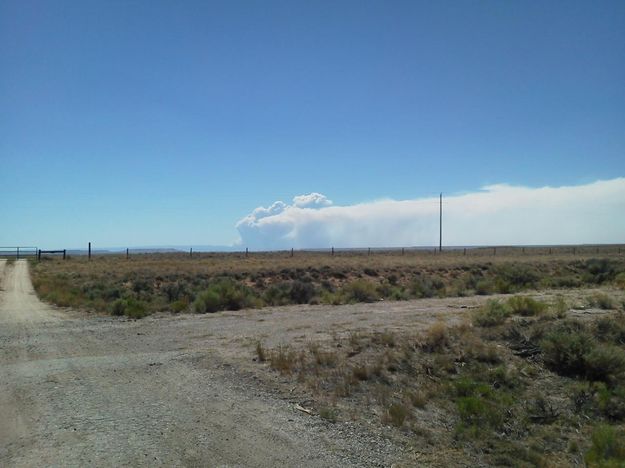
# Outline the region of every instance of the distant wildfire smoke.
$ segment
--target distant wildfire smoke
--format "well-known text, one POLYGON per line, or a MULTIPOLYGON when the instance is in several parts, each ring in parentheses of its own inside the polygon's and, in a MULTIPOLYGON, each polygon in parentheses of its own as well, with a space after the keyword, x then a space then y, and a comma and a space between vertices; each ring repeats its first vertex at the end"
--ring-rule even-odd
MULTIPOLYGON (((448 245, 485 245, 619 243, 625 241, 625 177, 575 186, 531 188, 501 184, 487 186, 477 192, 444 197, 444 231, 443 244, 448 245)), ((438 197, 399 201, 387 199, 347 206, 338 206, 321 193, 295 196, 291 204, 277 201, 267 208, 259 207, 236 224, 243 245, 258 249, 312 248, 333 246, 348 247, 381 247, 427 245, 438 245, 438 197)))

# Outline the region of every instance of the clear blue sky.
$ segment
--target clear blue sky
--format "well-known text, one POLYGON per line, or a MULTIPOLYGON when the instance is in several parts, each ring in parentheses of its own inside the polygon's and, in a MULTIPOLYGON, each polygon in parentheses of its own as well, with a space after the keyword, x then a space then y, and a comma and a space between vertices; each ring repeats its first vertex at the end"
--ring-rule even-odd
POLYGON ((0 0, 0 242, 70 248, 92 241, 100 245, 229 244, 238 237, 234 224, 256 207, 312 191, 323 193, 341 206, 382 198, 411 199, 443 192, 460 194, 495 182, 531 186, 580 184, 625 175, 625 1, 300 1, 64 1, 0 0))

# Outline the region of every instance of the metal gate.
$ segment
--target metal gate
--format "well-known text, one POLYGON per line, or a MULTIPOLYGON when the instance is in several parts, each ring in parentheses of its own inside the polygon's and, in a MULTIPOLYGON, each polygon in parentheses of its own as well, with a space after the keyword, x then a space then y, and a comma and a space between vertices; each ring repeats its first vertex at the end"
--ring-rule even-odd
POLYGON ((0 247, 0 258, 13 258, 18 259, 31 257, 36 259, 38 251, 37 247, 25 246, 18 246, 16 247, 0 247))

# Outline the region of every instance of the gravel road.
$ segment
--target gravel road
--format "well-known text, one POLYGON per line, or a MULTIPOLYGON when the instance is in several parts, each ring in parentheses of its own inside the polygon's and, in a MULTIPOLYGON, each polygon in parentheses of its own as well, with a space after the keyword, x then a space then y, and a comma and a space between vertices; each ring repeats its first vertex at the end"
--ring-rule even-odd
POLYGON ((248 371, 231 364, 241 358, 253 365, 250 347, 244 344, 255 324, 268 331, 263 311, 205 316, 159 316, 135 322, 55 309, 40 302, 34 293, 25 260, 10 264, 0 261, 2 279, 0 297, 0 466, 156 466, 387 466, 400 456, 399 450, 383 438, 359 432, 348 424, 330 425, 319 418, 297 411, 294 402, 273 396, 260 385, 248 371), (231 347, 235 352, 223 352, 231 347))

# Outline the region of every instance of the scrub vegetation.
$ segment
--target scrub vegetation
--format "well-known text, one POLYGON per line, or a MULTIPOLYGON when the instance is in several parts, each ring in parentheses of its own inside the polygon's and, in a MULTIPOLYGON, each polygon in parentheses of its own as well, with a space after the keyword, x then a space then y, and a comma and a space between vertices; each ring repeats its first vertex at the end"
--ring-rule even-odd
MULTIPOLYGON (((572 255, 562 256, 503 254, 496 256, 477 255, 465 256, 458 252, 435 254, 430 252, 376 253, 370 256, 357 253, 343 253, 330 256, 326 253, 298 253, 293 257, 283 253, 227 254, 196 254, 192 258, 183 254, 136 254, 129 259, 114 255, 98 256, 89 261, 84 257, 73 257, 67 260, 49 259, 34 264, 31 269, 35 288, 42 299, 56 305, 138 318, 158 311, 208 313, 226 310, 295 304, 339 304, 438 297, 503 294, 544 289, 592 287, 607 285, 622 287, 625 270, 625 258, 617 255, 612 258, 587 258, 572 255)), ((541 315, 540 306, 526 298, 520 298, 506 307, 521 315, 541 315)), ((608 309, 620 307, 611 298, 603 294, 588 296, 588 305, 608 309)), ((479 320, 497 322, 506 311, 490 310, 479 320)))
POLYGON ((257 362, 270 373, 276 373, 308 394, 318 416, 330 422, 359 421, 367 425, 387 426, 389 437, 397 437, 411 450, 420 454, 419 464, 423 466, 474 462, 479 465, 510 466, 566 466, 625 467, 625 314, 616 311, 586 319, 563 317, 560 301, 545 302, 514 295, 506 301, 491 301, 473 314, 472 320, 452 327, 438 321, 423 333, 394 332, 389 330, 355 332, 334 336, 331 340, 266 349, 260 344, 257 362))

